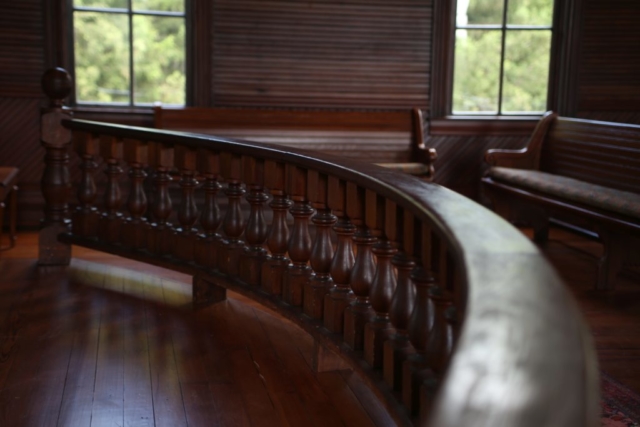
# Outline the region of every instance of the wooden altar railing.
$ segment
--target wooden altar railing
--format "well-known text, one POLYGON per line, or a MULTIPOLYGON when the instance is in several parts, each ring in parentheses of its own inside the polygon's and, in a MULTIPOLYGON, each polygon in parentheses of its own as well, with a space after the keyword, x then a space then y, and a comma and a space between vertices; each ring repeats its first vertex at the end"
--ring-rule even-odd
POLYGON ((597 369, 588 331, 557 275, 530 242, 507 223, 479 205, 440 186, 369 164, 345 162, 318 153, 284 150, 276 146, 228 140, 207 136, 73 120, 61 104, 71 88, 67 72, 57 68, 46 73, 42 85, 51 101, 42 118, 42 141, 47 151, 42 186, 47 205, 40 237, 40 264, 68 263, 72 243, 192 274, 194 303, 203 304, 223 300, 226 288, 244 294, 290 318, 314 337, 318 346, 317 367, 323 369, 323 355, 334 353, 362 376, 399 425, 464 426, 595 426, 598 420, 597 369), (79 158, 81 179, 76 187, 77 205, 69 209, 68 149, 72 145, 79 158), (98 195, 96 177, 99 160, 107 177, 98 195), (179 189, 180 199, 173 202, 170 189, 179 189), (120 184, 126 169, 130 178, 127 184, 120 184))

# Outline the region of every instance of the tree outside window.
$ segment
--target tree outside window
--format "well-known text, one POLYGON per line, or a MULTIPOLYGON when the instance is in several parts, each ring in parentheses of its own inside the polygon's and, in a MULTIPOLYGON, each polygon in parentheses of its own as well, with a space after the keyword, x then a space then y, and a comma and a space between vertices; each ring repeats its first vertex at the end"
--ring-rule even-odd
POLYGON ((552 31, 553 0, 457 0, 455 38, 452 114, 473 114, 502 115, 539 114, 547 109, 547 99, 552 31))
POLYGON ((74 57, 76 90, 76 102, 80 104, 100 104, 138 106, 161 102, 165 104, 184 105, 186 89, 185 4, 184 0, 73 0, 74 57))

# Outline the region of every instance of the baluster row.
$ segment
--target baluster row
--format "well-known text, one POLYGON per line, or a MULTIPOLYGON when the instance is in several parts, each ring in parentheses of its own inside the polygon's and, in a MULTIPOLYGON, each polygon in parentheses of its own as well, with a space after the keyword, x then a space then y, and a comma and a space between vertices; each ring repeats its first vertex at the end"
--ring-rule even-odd
POLYGON ((355 351, 361 351, 364 359, 373 369, 381 369, 385 381, 401 394, 407 408, 415 415, 418 408, 428 403, 445 368, 455 340, 456 320, 453 298, 456 289, 452 259, 441 238, 409 211, 373 191, 331 175, 282 162, 188 147, 76 133, 74 146, 81 158, 82 179, 78 189, 78 205, 73 216, 73 233, 207 267, 277 296, 292 306, 300 306, 303 313, 322 324, 330 333, 342 335, 344 342, 355 351), (97 194, 95 180, 98 153, 106 164, 103 212, 99 215, 95 205, 97 194), (179 176, 180 202, 177 211, 177 227, 169 223, 173 208, 169 188, 176 169, 179 176), (120 211, 122 200, 120 184, 123 161, 128 164, 130 179, 126 218, 120 211), (150 168, 154 192, 147 220, 147 198, 145 191, 146 167, 150 168), (202 180, 203 205, 200 213, 196 202, 197 180, 202 180), (270 192, 272 220, 269 227, 265 218, 265 206, 269 200, 265 187, 270 192), (221 188, 228 201, 223 215, 217 201, 221 188), (244 218, 241 200, 246 193, 250 214, 244 218), (288 212, 294 220, 291 233, 287 221, 288 212), (316 232, 312 240, 310 222, 316 232))

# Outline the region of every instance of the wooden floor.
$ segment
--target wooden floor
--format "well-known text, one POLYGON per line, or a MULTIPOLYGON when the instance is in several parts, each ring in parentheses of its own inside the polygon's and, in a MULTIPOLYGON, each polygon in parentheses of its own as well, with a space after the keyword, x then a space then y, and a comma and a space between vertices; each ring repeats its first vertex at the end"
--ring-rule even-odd
MULTIPOLYGON (((560 229, 552 229, 549 242, 541 248, 562 276, 576 298, 581 309, 591 328, 598 353, 601 370, 637 393, 640 393, 640 275, 638 266, 630 266, 618 276, 615 289, 610 291, 596 291, 594 288, 596 280, 596 260, 602 253, 602 244, 560 229)), ((532 235, 525 229, 525 234, 532 235)))
MULTIPOLYGON (((189 276, 74 247, 74 260, 69 268, 36 268, 36 233, 19 234, 18 246, 0 255, 0 426, 370 426, 394 425, 357 376, 346 371, 314 374, 310 367, 313 342, 311 338, 293 324, 233 293, 226 302, 196 311, 191 310, 189 276)), ((552 230, 550 241, 543 248, 576 297, 591 326, 600 358, 601 370, 640 393, 640 279, 621 275, 615 292, 595 292, 595 259, 601 251, 600 244, 561 230, 552 230)))
POLYGON ((387 426, 393 424, 378 402, 357 376, 348 371, 314 374, 310 367, 313 343, 310 337, 298 327, 238 295, 231 294, 227 302, 194 311, 190 303, 190 278, 181 274, 74 247, 74 260, 69 268, 39 268, 35 266, 36 234, 20 234, 17 247, 0 255, 0 426, 168 426, 387 426))

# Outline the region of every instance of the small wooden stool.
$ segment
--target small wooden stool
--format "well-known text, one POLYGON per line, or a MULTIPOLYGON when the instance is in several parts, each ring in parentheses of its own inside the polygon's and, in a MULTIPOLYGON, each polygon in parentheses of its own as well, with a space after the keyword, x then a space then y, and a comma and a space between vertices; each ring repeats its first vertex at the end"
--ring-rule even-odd
POLYGON ((10 246, 0 247, 0 250, 4 250, 9 249, 15 246, 16 236, 17 206, 17 192, 18 188, 16 184, 18 175, 19 169, 14 167, 0 167, 0 233, 3 231, 4 211, 7 199, 9 199, 10 211, 10 218, 9 222, 10 228, 10 246))

